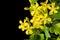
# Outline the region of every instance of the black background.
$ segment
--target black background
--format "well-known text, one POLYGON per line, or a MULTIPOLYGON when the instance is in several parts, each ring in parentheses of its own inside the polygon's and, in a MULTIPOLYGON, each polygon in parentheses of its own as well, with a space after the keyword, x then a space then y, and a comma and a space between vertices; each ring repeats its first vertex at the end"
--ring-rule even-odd
POLYGON ((16 26, 16 40, 22 40, 30 38, 29 37, 29 35, 26 35, 25 32, 21 31, 23 30, 18 29, 19 24, 19 20, 25 20, 23 19, 27 16, 28 17, 30 17, 30 15, 28 11, 24 11, 24 7, 28 7, 29 5, 28 0, 17 0, 16 3, 16 14, 17 16, 16 21, 17 21, 16 26))

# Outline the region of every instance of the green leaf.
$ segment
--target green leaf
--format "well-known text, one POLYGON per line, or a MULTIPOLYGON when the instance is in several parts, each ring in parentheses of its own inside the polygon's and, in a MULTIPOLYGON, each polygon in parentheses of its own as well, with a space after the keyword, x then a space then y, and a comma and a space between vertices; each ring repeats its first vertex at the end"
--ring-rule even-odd
POLYGON ((59 8, 58 13, 54 14, 53 17, 53 18, 57 20, 58 19, 60 19, 60 10, 59 8))
POLYGON ((30 40, 40 40, 40 36, 35 34, 33 34, 30 36, 30 40))
POLYGON ((35 38, 34 39, 34 34, 31 34, 30 36, 30 40, 34 40, 35 38))
POLYGON ((58 23, 54 25, 50 28, 50 32, 52 33, 55 33, 56 35, 60 34, 60 23, 58 23))
POLYGON ((50 29, 49 29, 51 33, 54 33, 54 27, 50 27, 50 29))
POLYGON ((54 31, 56 35, 59 34, 60 34, 60 23, 58 23, 53 26, 55 27, 54 31))
POLYGON ((57 39, 52 37, 47 40, 55 40, 57 39))
POLYGON ((57 37, 57 40, 60 40, 60 37, 57 37))
POLYGON ((44 32, 45 32, 45 36, 49 38, 50 38, 50 36, 49 32, 48 27, 45 27, 44 32))
POLYGON ((60 2, 58 0, 56 3, 56 6, 60 6, 60 2))
POLYGON ((40 40, 44 40, 44 34, 39 34, 40 38, 40 40))
POLYGON ((37 35, 41 33, 43 30, 42 31, 39 27, 38 29, 36 28, 31 30, 33 31, 33 33, 37 35))
POLYGON ((49 33, 48 27, 46 26, 45 25, 44 31, 46 38, 46 40, 49 40, 47 39, 51 37, 49 33))
POLYGON ((42 30, 38 29, 34 28, 36 29, 32 29, 33 33, 30 37, 30 40, 40 40, 40 36, 39 35, 41 31, 42 30))

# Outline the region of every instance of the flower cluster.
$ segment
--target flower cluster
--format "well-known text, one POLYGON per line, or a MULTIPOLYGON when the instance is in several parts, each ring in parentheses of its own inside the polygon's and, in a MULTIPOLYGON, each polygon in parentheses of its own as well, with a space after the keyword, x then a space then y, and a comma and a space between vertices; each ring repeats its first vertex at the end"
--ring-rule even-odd
MULTIPOLYGON (((55 6, 55 3, 53 2, 52 3, 48 3, 48 0, 45 1, 45 2, 41 2, 40 5, 37 2, 35 4, 30 6, 29 8, 27 7, 24 8, 24 10, 30 10, 30 13, 32 17, 32 19, 30 20, 26 16, 26 19, 24 19, 24 22, 21 21, 20 19, 19 23, 22 25, 19 25, 19 27, 18 28, 21 29, 22 31, 25 31, 26 30, 26 33, 28 35, 28 34, 32 34, 33 32, 32 29, 34 29, 34 28, 40 28, 42 30, 44 29, 44 26, 46 24, 52 22, 52 18, 49 16, 59 12, 57 11, 59 9, 59 6, 55 6), (40 5, 42 5, 40 6, 40 5)), ((32 0, 29 0, 30 3, 32 2, 32 0)))

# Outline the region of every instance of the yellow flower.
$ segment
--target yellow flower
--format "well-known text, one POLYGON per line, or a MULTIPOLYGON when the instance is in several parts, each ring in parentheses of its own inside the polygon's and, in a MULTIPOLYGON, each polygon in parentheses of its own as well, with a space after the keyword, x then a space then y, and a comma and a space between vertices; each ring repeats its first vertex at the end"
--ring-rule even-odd
POLYGON ((43 29, 43 27, 41 27, 42 22, 41 19, 42 17, 43 19, 43 15, 41 14, 35 14, 30 21, 32 24, 33 22, 33 28, 39 28, 43 29))
POLYGON ((25 7, 24 10, 29 10, 29 8, 27 7, 25 7))
POLYGON ((39 3, 42 5, 42 11, 43 9, 46 13, 47 7, 49 9, 50 8, 50 4, 46 4, 48 3, 48 0, 47 0, 44 2, 39 3))
POLYGON ((33 27, 35 28, 39 28, 40 25, 39 22, 34 22, 33 27))
POLYGON ((54 13, 58 13, 57 9, 59 9, 59 6, 55 7, 55 3, 54 2, 51 4, 51 8, 49 8, 50 10, 49 15, 52 15, 54 13))
POLYGON ((37 3, 33 5, 28 8, 29 7, 25 7, 24 10, 30 10, 31 14, 31 16, 32 16, 37 13, 38 13, 40 12, 36 9, 39 7, 39 4, 37 3))
MULTIPOLYGON (((20 26, 17 28, 21 29, 22 27, 22 25, 18 25, 20 26)), ((19 23, 22 24, 24 23, 20 20, 19 23)))
POLYGON ((30 9, 34 10, 40 5, 37 3, 29 7, 30 9))
POLYGON ((43 17, 42 21, 45 25, 47 22, 51 22, 51 18, 47 16, 49 15, 46 13, 45 13, 43 17))
POLYGON ((33 30, 33 26, 28 26, 26 29, 26 34, 29 35, 27 34, 32 34, 33 33, 32 28, 33 30))
POLYGON ((31 6, 30 9, 32 9, 31 14, 32 17, 34 14, 38 14, 40 12, 36 9, 40 6, 39 5, 37 2, 36 4, 31 6))
POLYGON ((39 23, 41 22, 37 22, 33 24, 33 27, 36 28, 44 29, 44 27, 39 23))
POLYGON ((35 16, 34 15, 39 13, 40 12, 36 9, 37 10, 31 11, 31 16, 35 16))
POLYGON ((19 22, 21 25, 20 24, 18 28, 21 29, 22 29, 22 31, 26 30, 28 26, 30 26, 29 22, 28 24, 29 20, 26 16, 26 20, 25 18, 23 23, 21 20, 19 22))
POLYGON ((33 33, 32 30, 33 27, 32 26, 30 27, 29 19, 27 17, 23 20, 25 21, 23 22, 20 20, 19 22, 21 25, 20 24, 18 28, 22 30, 22 31, 26 30, 26 34, 29 35, 27 34, 32 34, 33 33))
POLYGON ((33 0, 29 0, 30 4, 32 1, 33 0))
POLYGON ((38 28, 43 29, 45 28, 41 25, 42 23, 42 21, 40 20, 35 20, 35 22, 33 24, 33 28, 38 28))
POLYGON ((25 29, 24 25, 19 25, 19 30, 20 28, 23 32, 25 29))
MULTIPOLYGON (((35 14, 30 21, 32 23, 37 22, 35 21, 40 21, 40 19, 43 18, 43 15, 39 14, 35 14)), ((40 23, 41 23, 42 22, 40 22, 40 23)))
POLYGON ((22 30, 23 32, 25 29, 24 23, 20 20, 19 22, 21 25, 20 24, 18 28, 22 30))
POLYGON ((25 16, 24 23, 29 22, 29 19, 26 17, 25 16))
POLYGON ((42 11, 42 6, 40 6, 38 7, 37 8, 38 11, 42 11))
POLYGON ((44 26, 40 25, 39 28, 43 30, 44 28, 44 26))
POLYGON ((47 5, 48 1, 48 0, 46 0, 45 2, 47 5))
POLYGON ((26 30, 26 34, 28 35, 33 33, 32 30, 28 30, 30 29, 26 30))

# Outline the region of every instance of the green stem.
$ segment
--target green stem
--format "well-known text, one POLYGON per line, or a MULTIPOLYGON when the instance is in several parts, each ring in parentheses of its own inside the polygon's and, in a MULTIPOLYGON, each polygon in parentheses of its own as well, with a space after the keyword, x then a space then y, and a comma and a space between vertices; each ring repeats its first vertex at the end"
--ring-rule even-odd
POLYGON ((50 35, 48 29, 48 28, 44 23, 44 28, 45 26, 44 31, 46 39, 47 40, 48 40, 49 37, 50 39, 50 35))
POLYGON ((46 39, 47 40, 48 40, 47 36, 46 39))

